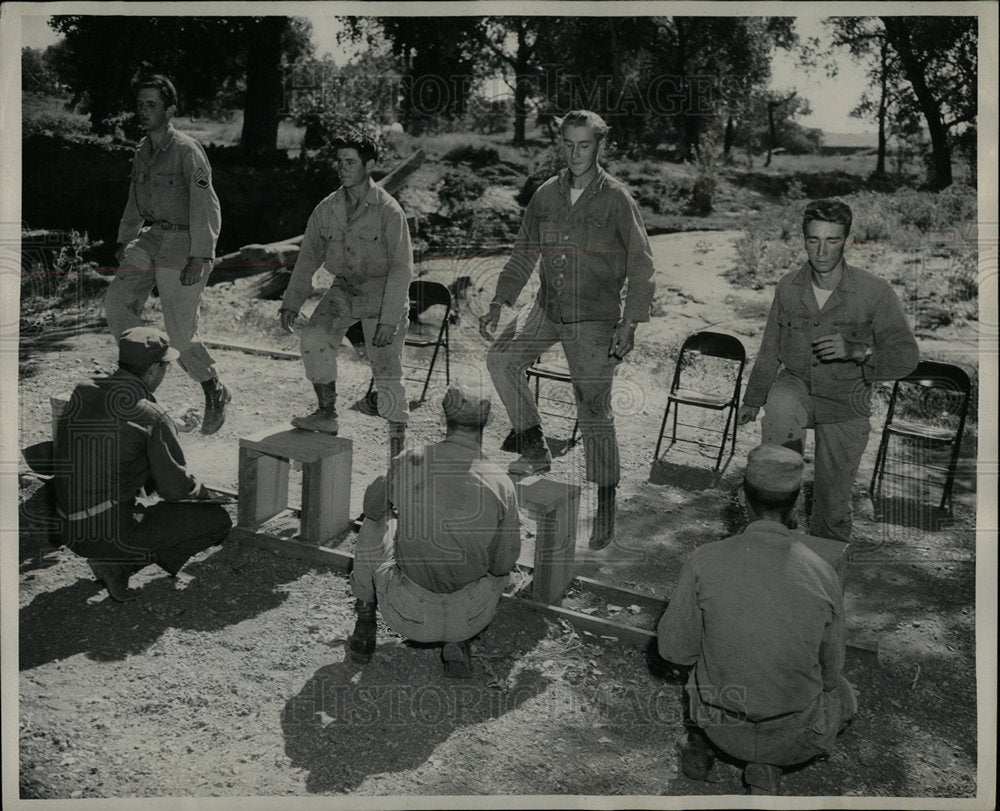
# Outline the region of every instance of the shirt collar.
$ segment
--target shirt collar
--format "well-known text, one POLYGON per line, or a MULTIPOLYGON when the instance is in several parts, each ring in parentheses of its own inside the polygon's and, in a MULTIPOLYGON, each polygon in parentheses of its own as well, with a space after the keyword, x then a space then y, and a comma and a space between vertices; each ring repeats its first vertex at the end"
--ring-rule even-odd
POLYGON ((769 519, 760 519, 750 523, 744 531, 748 531, 752 528, 761 531, 779 534, 785 536, 790 535, 792 531, 782 523, 769 519))
MULTIPOLYGON (((596 191, 603 187, 607 179, 607 174, 599 164, 596 167, 596 174, 589 184, 581 191, 586 192, 591 189, 596 191)), ((560 171, 558 177, 561 192, 565 198, 569 198, 571 186, 571 176, 568 168, 560 171)))
POLYGON ((138 388, 142 394, 142 398, 155 403, 156 399, 143 380, 128 370, 120 367, 108 377, 109 380, 122 381, 126 382, 130 386, 134 386, 138 388))
POLYGON ((455 432, 445 437, 444 442, 457 445, 463 448, 474 451, 480 455, 482 451, 481 445, 472 437, 464 433, 455 432))
MULTIPOLYGON (((845 260, 843 271, 837 286, 832 290, 840 290, 846 292, 851 292, 855 290, 856 282, 856 268, 850 265, 845 260)), ((792 283, 806 287, 812 287, 812 268, 807 260, 802 266, 794 278, 792 283)))

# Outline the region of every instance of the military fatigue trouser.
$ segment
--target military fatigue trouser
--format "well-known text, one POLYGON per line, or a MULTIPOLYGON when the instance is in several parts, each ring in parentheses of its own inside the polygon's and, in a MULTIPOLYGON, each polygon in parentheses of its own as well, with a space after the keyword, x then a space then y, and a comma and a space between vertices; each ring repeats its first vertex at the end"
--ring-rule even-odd
POLYGON ((804 442, 806 428, 815 428, 815 460, 811 535, 848 542, 850 540, 852 524, 852 488, 868 438, 870 425, 868 417, 863 416, 834 423, 815 423, 811 399, 804 382, 792 375, 783 375, 776 380, 769 391, 762 423, 762 442, 780 444, 798 441, 804 442))
POLYGON ((472 638, 492 621, 509 576, 498 577, 488 574, 455 592, 442 594, 429 591, 411 580, 397 565, 394 556, 396 521, 385 518, 378 521, 367 519, 363 522, 356 542, 354 563, 350 579, 352 593, 357 599, 367 602, 377 601, 382 617, 391 629, 405 638, 420 642, 459 642, 472 638))
POLYGON ((222 505, 211 504, 159 502, 147 508, 132 503, 116 505, 102 513, 77 521, 64 520, 60 540, 77 554, 91 560, 132 565, 138 569, 149 564, 156 564, 174 576, 191 556, 224 540, 233 523, 222 505))
POLYGON ((857 711, 857 700, 852 685, 842 676, 833 690, 823 692, 803 710, 774 718, 755 722, 702 701, 699 696, 695 674, 696 668, 692 668, 687 685, 691 718, 707 735, 714 745, 731 757, 750 763, 760 763, 778 766, 788 766, 806 762, 817 756, 829 755, 840 732, 857 711))
POLYGON ((158 290, 164 318, 164 324, 171 346, 180 352, 178 363, 195 381, 202 382, 217 376, 215 362, 202 343, 195 340, 198 324, 200 298, 208 280, 208 273, 196 284, 188 286, 181 285, 180 276, 189 258, 190 240, 188 231, 163 230, 155 225, 143 229, 139 237, 126 246, 122 263, 106 292, 104 304, 110 330, 117 341, 125 330, 141 325, 143 308, 155 283, 158 290))
POLYGON ((376 348, 372 342, 378 322, 378 317, 361 319, 351 316, 348 299, 342 290, 335 285, 330 287, 300 331, 300 345, 307 379, 313 383, 329 383, 337 380, 337 352, 349 328, 360 320, 362 325, 367 355, 371 363, 378 395, 379 415, 392 422, 408 422, 408 403, 404 387, 401 361, 408 324, 408 315, 404 315, 397 326, 396 337, 390 345, 376 348))
POLYGON ((550 320, 536 301, 530 308, 523 308, 496 338, 487 353, 487 365, 497 392, 504 404, 513 429, 519 432, 541 423, 540 416, 525 374, 527 367, 553 345, 560 342, 566 355, 576 403, 579 425, 583 439, 586 465, 586 479, 602 486, 618 485, 620 477, 620 462, 611 401, 612 384, 618 359, 607 354, 616 324, 610 321, 589 321, 562 323, 550 320))

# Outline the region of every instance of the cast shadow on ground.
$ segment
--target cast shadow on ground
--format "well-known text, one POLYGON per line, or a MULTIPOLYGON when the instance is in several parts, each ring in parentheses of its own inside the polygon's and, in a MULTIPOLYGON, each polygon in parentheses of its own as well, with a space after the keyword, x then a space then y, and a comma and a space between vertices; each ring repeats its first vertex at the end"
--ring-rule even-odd
MULTIPOLYGON (((956 520, 938 507, 937 503, 906 497, 883 495, 875 505, 875 523, 891 524, 903 527, 933 532, 949 531, 955 528, 956 520)), ((962 509, 959 505, 954 509, 962 509)))
POLYGON ((419 768, 455 730, 500 717, 543 692, 551 680, 529 666, 514 672, 515 664, 547 634, 547 624, 542 617, 502 601, 494 620, 473 647, 473 662, 477 674, 467 681, 445 678, 439 657, 440 646, 392 643, 381 633, 373 660, 363 667, 352 663, 344 653, 344 660, 320 668, 284 706, 280 721, 285 740, 285 751, 293 767, 307 770, 306 787, 310 793, 350 792, 357 789, 367 776, 419 768))
MULTIPOLYGON (((719 471, 706 467, 664 459, 665 454, 661 454, 660 458, 652 463, 648 480, 650 484, 661 485, 668 485, 692 492, 714 489, 726 489, 728 482, 727 475, 731 460, 725 456, 719 471)), ((676 455, 679 459, 681 454, 676 455)))
POLYGON ((19 611, 19 669, 26 670, 82 653, 97 661, 116 661, 145 650, 169 628, 210 631, 233 625, 275 608, 287 598, 277 586, 295 579, 310 568, 310 564, 244 549, 229 541, 205 558, 186 565, 181 575, 187 587, 178 589, 178 582, 164 575, 147 581, 138 589, 139 599, 121 604, 109 599, 100 584, 88 574, 73 584, 39 595, 19 611), (238 600, 231 582, 239 580, 238 600), (96 595, 104 595, 100 602, 89 602, 96 595))

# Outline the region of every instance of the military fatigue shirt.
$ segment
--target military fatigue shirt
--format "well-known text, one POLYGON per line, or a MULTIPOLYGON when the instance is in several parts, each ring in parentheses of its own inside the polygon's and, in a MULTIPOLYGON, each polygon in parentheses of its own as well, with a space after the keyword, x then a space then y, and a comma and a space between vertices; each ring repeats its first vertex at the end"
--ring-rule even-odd
POLYGON ((166 137, 161 147, 154 147, 148 135, 140 141, 134 155, 128 202, 119 226, 118 243, 127 244, 137 237, 145 223, 164 223, 187 226, 190 236, 190 256, 210 258, 215 256, 215 248, 221 226, 221 211, 219 201, 212 185, 211 167, 203 148, 196 140, 168 124, 166 137))
POLYGON ((817 423, 832 423, 869 415, 871 386, 874 382, 893 380, 909 374, 919 362, 919 350, 898 298, 887 282, 861 269, 845 264, 840 281, 822 309, 818 308, 812 288, 811 266, 806 262, 799 270, 788 273, 779 281, 768 317, 757 358, 750 375, 744 398, 744 405, 755 407, 763 406, 779 369, 804 381, 812 397, 817 423), (851 360, 823 362, 813 355, 812 341, 822 336, 841 333, 847 342, 870 347, 871 353, 861 364, 851 360))
POLYGON ((421 450, 406 450, 393 461, 388 482, 389 501, 399 510, 394 557, 400 569, 417 584, 434 593, 452 593, 488 574, 501 576, 510 572, 520 553, 520 527, 516 495, 512 481, 500 467, 486 459, 477 443, 463 436, 451 435, 441 442, 427 446, 421 450))
POLYGON ((309 218, 298 257, 282 302, 282 308, 298 312, 311 291, 313 276, 322 264, 335 278, 333 284, 345 291, 350 307, 350 316, 357 318, 378 318, 379 322, 395 325, 409 309, 408 291, 412 276, 412 254, 410 238, 404 212, 395 199, 373 182, 365 198, 351 217, 347 215, 346 190, 339 189, 320 202, 309 218))
POLYGON ((698 547, 684 564, 678 582, 657 628, 659 654, 677 665, 694 665, 701 701, 757 721, 805 709, 822 691, 836 689, 843 666, 845 653, 845 630, 840 581, 830 565, 797 539, 804 537, 771 520, 753 521, 742 534, 698 547))
POLYGON ((149 494, 155 490, 167 501, 193 497, 202 487, 188 471, 174 422, 141 380, 122 369, 109 376, 81 383, 74 389, 67 407, 56 423, 56 445, 64 470, 53 478, 57 501, 65 513, 73 513, 94 507, 108 500, 123 504, 133 501, 142 488, 149 494))
POLYGON ((625 186, 598 166, 597 173, 575 204, 571 204, 569 171, 565 170, 542 184, 532 197, 526 209, 511 257, 498 278, 494 300, 513 306, 539 259, 541 263, 538 301, 550 319, 561 322, 575 322, 589 320, 618 321, 648 321, 654 290, 652 253, 638 207, 625 186))

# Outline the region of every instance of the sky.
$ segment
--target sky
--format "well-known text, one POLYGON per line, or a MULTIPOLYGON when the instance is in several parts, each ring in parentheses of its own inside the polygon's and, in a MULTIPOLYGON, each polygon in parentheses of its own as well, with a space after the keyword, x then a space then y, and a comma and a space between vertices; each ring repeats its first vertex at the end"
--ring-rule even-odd
MULTIPOLYGON (((778 50, 773 63, 772 87, 780 91, 796 90, 809 101, 813 112, 797 119, 802 126, 819 128, 826 132, 847 133, 875 132, 874 123, 850 117, 850 110, 855 106, 866 83, 865 73, 844 52, 839 61, 839 73, 836 79, 829 79, 821 67, 810 73, 802 70, 794 56, 778 50)), ((339 65, 345 62, 355 53, 352 47, 343 48, 337 41, 337 35, 342 29, 335 16, 327 12, 304 13, 313 23, 313 37, 318 58, 329 54, 339 65)), ((47 16, 27 17, 22 18, 22 45, 43 48, 55 43, 60 37, 46 25, 47 16)), ((802 42, 813 36, 819 37, 823 43, 828 40, 819 17, 797 17, 796 28, 802 42)))

